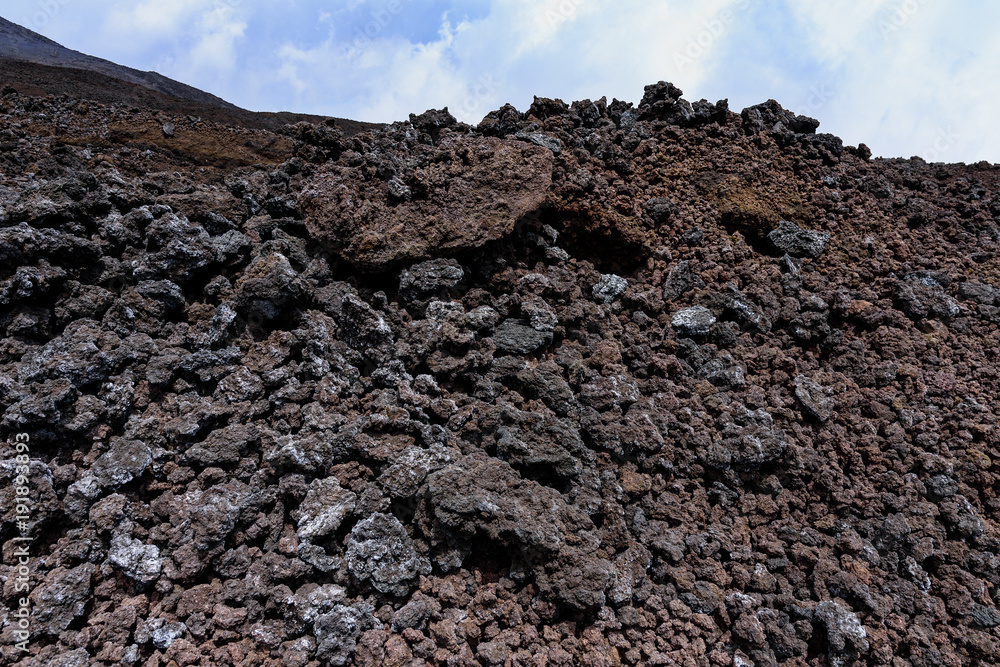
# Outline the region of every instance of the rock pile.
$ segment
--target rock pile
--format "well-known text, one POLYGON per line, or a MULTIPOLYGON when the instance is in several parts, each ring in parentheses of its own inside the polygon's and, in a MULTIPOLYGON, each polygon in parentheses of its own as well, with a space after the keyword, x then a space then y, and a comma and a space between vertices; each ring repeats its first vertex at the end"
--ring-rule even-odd
POLYGON ((472 128, 439 110, 348 138, 331 126, 300 123, 275 134, 60 98, 0 97, 0 374, 2 539, 0 643, 6 664, 41 665, 892 665, 993 664, 1000 649, 1000 446, 996 422, 1000 409, 1000 170, 988 165, 931 165, 919 160, 874 160, 771 101, 735 114, 724 103, 687 102, 674 86, 649 85, 641 103, 537 99, 523 112, 506 105, 472 128), (30 434, 33 580, 30 651, 15 650, 13 436, 30 434))

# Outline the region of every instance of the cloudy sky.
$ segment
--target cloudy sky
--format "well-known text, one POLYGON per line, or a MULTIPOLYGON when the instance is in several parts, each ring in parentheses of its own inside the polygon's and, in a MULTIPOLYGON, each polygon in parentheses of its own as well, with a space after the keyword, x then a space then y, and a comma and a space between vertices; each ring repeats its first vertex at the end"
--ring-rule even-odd
POLYGON ((139 69, 155 70, 252 110, 288 110, 374 121, 400 120, 412 112, 447 106, 459 119, 474 123, 507 101, 524 110, 535 95, 572 100, 603 97, 639 102, 644 85, 665 79, 682 88, 688 100, 727 98, 734 111, 773 98, 794 111, 819 118, 822 131, 835 133, 852 145, 865 141, 877 156, 920 156, 932 161, 1000 162, 1000 134, 992 129, 993 105, 1000 97, 1000 3, 988 0, 952 3, 936 0, 312 0, 4 0, 0 14, 69 47, 139 69))

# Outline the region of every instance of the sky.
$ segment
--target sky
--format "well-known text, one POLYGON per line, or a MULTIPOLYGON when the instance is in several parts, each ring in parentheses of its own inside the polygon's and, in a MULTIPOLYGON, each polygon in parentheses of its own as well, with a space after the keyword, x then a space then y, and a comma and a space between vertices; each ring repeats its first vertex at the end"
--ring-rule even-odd
POLYGON ((645 85, 666 79, 681 88, 689 101, 727 99, 733 111, 774 98, 788 109, 820 119, 820 130, 838 135, 850 146, 864 141, 877 156, 920 157, 932 162, 1000 162, 1000 134, 994 130, 995 103, 1000 102, 1000 6, 995 0, 731 0, 355 0, 4 0, 0 15, 74 49, 142 70, 154 70, 255 111, 285 110, 378 122, 401 120, 427 109, 447 107, 458 119, 474 124, 506 102, 525 111, 535 95, 571 101, 604 97, 639 103, 645 85))

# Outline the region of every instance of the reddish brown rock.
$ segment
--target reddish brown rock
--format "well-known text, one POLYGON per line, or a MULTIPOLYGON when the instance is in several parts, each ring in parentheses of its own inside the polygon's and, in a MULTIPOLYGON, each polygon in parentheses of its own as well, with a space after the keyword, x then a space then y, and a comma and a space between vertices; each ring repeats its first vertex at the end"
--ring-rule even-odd
POLYGON ((418 145, 403 154, 404 147, 394 146, 399 157, 411 165, 405 181, 396 178, 385 181, 361 166, 353 167, 332 166, 320 172, 307 184, 299 200, 312 237, 362 269, 384 269, 404 261, 413 261, 470 250, 509 234, 520 217, 537 210, 546 199, 551 182, 553 158, 550 151, 526 143, 486 137, 463 137, 450 135, 435 146, 418 145))

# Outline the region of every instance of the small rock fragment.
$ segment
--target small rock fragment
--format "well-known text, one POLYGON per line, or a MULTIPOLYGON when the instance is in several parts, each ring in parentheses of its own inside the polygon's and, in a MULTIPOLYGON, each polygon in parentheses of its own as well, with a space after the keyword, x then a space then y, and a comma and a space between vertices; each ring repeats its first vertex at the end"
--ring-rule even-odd
POLYGON ((370 582, 376 590, 402 597, 411 592, 419 575, 431 573, 430 562, 414 550, 413 542, 398 519, 391 515, 376 513, 358 523, 352 530, 347 539, 345 560, 351 573, 360 580, 370 582))
POLYGON ((799 375, 794 378, 795 394, 807 413, 821 422, 826 422, 834 414, 835 401, 829 394, 829 390, 823 387, 807 376, 799 375))
POLYGON ((547 344, 552 341, 552 333, 538 330, 521 321, 509 319, 499 325, 494 333, 493 338, 499 350, 513 354, 528 354, 547 344))
POLYGON ((297 533, 301 540, 312 541, 336 531, 344 519, 355 509, 356 494, 341 487, 337 479, 333 477, 323 479, 316 479, 310 485, 309 490, 298 510, 299 515, 297 533))
POLYGON ((849 665, 857 658, 859 653, 867 652, 869 648, 866 630, 855 612, 837 602, 828 600, 819 603, 816 608, 814 618, 826 627, 830 658, 834 665, 849 665))
POLYGON ((464 271, 456 261, 451 259, 434 259, 416 264, 401 272, 399 292, 402 299, 407 302, 425 298, 436 294, 443 289, 456 286, 464 277, 464 271))
POLYGON ((117 534, 112 539, 109 554, 109 561, 124 572, 129 577, 143 584, 149 583, 157 579, 162 568, 163 560, 160 556, 160 549, 155 545, 147 544, 123 534, 117 534))
POLYGON ((716 321, 715 317, 709 309, 702 306, 694 306, 676 312, 671 322, 675 330, 680 334, 686 336, 704 336, 708 334, 712 326, 716 321))
POLYGON ((594 286, 592 292, 595 299, 603 303, 609 303, 615 300, 620 294, 624 293, 628 286, 627 280, 620 276, 613 274, 602 274, 600 279, 594 286))
POLYGON ((803 229, 791 222, 781 221, 778 227, 768 234, 768 238, 776 250, 794 257, 803 257, 818 258, 823 252, 830 238, 830 234, 822 232, 816 232, 803 229))

